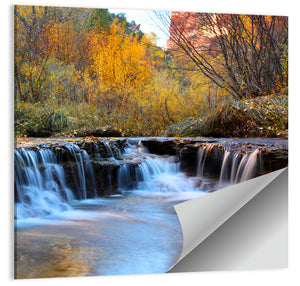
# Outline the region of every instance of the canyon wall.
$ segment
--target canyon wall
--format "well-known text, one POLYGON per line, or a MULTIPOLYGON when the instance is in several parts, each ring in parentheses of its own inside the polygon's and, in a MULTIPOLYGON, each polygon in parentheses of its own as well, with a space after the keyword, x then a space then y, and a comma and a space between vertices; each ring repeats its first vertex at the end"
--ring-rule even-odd
MULTIPOLYGON (((178 35, 181 34, 183 39, 189 42, 197 51, 205 51, 209 52, 213 54, 218 52, 218 47, 217 42, 214 35, 205 28, 205 23, 204 14, 200 13, 190 12, 171 12, 170 35, 174 32, 178 35)), ((170 38, 167 43, 167 49, 173 51, 171 50, 176 50, 177 47, 171 37, 170 38)))

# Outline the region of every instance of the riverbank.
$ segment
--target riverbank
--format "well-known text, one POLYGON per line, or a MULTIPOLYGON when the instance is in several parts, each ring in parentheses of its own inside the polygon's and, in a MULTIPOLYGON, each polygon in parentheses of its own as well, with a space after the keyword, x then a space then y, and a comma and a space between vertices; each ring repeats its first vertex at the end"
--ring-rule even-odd
POLYGON ((283 96, 263 96, 250 99, 238 100, 232 101, 217 108, 210 110, 201 118, 189 118, 174 124, 167 128, 165 134, 168 136, 195 136, 218 137, 225 137, 229 138, 233 137, 246 138, 252 137, 269 138, 277 138, 288 139, 288 95, 283 96))
POLYGON ((100 109, 87 103, 82 103, 75 106, 72 104, 55 104, 46 102, 42 105, 39 103, 20 103, 15 108, 15 135, 21 137, 42 137, 46 138, 50 136, 77 137, 91 136, 102 137, 162 136, 193 137, 203 136, 210 137, 232 137, 247 138, 251 137, 288 139, 288 99, 287 95, 262 96, 256 98, 231 101, 209 109, 204 112, 199 112, 197 117, 182 116, 180 120, 165 121, 159 114, 153 114, 151 120, 141 115, 132 121, 130 108, 124 113, 106 116, 100 109))

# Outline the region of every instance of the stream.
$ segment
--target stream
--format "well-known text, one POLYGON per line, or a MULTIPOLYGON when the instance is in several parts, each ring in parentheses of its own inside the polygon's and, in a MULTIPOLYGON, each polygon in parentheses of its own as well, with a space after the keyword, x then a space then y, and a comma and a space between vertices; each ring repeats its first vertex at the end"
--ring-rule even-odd
POLYGON ((124 150, 113 150, 107 142, 103 145, 107 150, 106 159, 97 151, 100 146, 96 145, 93 161, 86 151, 79 148, 76 144, 66 143, 58 149, 64 148, 68 155, 65 164, 61 157, 48 148, 31 149, 24 147, 15 149, 15 278, 38 278, 159 273, 164 273, 178 261, 183 244, 180 224, 173 206, 178 203, 204 195, 227 185, 249 179, 254 176, 260 160, 260 151, 256 149, 244 155, 224 151, 219 179, 205 176, 205 163, 214 150, 211 146, 199 148, 195 172, 191 175, 181 170, 177 155, 160 155, 150 154, 147 148, 138 139, 130 139, 124 150), (118 164, 115 180, 112 171, 106 176, 109 183, 105 189, 112 189, 113 185, 117 185, 117 191, 104 196, 98 196, 99 175, 95 165, 106 163, 109 168, 118 164), (68 160, 72 160, 76 163, 71 166, 68 160), (73 186, 69 181, 75 182, 77 190, 73 186))
MULTIPOLYGON (((16 278, 29 278, 79 276, 156 273, 166 272, 177 260, 180 255, 182 244, 182 234, 178 219, 173 208, 174 204, 206 194, 199 189, 195 188, 193 181, 178 170, 178 165, 171 157, 152 155, 147 158, 145 151, 132 145, 125 151, 129 157, 142 155, 146 163, 139 167, 139 182, 135 189, 127 190, 126 185, 130 179, 126 174, 126 168, 121 168, 119 176, 121 194, 113 195, 109 197, 77 200, 72 199, 67 203, 55 197, 50 177, 42 178, 37 174, 29 173, 33 181, 26 187, 30 194, 36 192, 29 205, 21 202, 16 204, 17 219, 15 225, 15 240, 16 244, 15 271, 16 278), (39 178, 42 182, 33 182, 39 178), (26 212, 29 206, 32 212, 26 212)), ((54 163, 44 158, 44 164, 61 172, 54 163)), ((37 166, 29 170, 37 172, 37 166)))

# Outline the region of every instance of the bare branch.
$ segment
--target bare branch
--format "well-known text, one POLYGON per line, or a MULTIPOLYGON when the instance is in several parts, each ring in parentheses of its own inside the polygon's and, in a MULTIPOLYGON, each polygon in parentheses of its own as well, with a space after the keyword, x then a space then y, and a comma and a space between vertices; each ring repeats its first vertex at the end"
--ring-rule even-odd
POLYGON ((165 30, 168 27, 170 35, 169 41, 172 41, 198 68, 198 69, 214 83, 223 88, 227 89, 234 97, 239 98, 246 96, 255 96, 271 92, 279 88, 278 80, 283 82, 285 78, 282 65, 282 53, 287 42, 287 17, 221 14, 211 13, 192 13, 182 12, 179 22, 175 23, 172 18, 166 19, 160 16, 159 19, 165 30), (202 35, 205 31, 209 32, 217 43, 218 49, 217 54, 222 55, 223 62, 216 62, 210 50, 195 47, 193 43, 197 42, 197 35, 202 35), (193 20, 197 23, 194 29, 197 33, 188 34, 185 29, 191 14, 193 14, 193 20))

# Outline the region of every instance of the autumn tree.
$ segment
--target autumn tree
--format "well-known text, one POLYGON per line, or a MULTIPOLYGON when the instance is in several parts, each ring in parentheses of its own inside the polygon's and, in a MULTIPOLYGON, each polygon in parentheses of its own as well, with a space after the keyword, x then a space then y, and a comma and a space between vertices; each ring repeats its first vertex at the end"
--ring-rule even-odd
MULTIPOLYGON (((44 45, 44 34, 47 24, 48 7, 22 6, 15 6, 14 10, 15 18, 15 26, 21 31, 20 22, 23 26, 24 36, 27 44, 26 48, 28 53, 24 53, 24 57, 27 64, 25 68, 27 69, 28 87, 28 92, 30 92, 33 99, 38 101, 40 98, 40 89, 42 85, 44 68, 46 63, 49 58, 50 52, 53 46, 51 45, 44 45)), ((15 38, 16 41, 15 46, 15 77, 19 87, 20 86, 19 70, 19 66, 17 62, 17 58, 20 53, 19 48, 20 41, 15 38)), ((20 97, 24 99, 28 97, 28 94, 23 94, 19 88, 20 97)))
POLYGON ((131 34, 126 35, 126 27, 121 24, 117 24, 115 20, 111 27, 108 35, 98 34, 94 33, 93 55, 94 65, 94 69, 97 75, 100 84, 110 96, 110 100, 120 107, 126 103, 130 95, 140 90, 150 78, 151 74, 151 69, 149 63, 145 60, 146 52, 145 47, 139 43, 138 38, 131 34))
POLYGON ((252 97, 280 91, 282 87, 287 87, 287 60, 288 34, 288 22, 287 17, 271 16, 223 14, 209 13, 192 13, 196 20, 194 30, 202 33, 206 33, 215 44, 216 50, 214 51, 197 47, 195 43, 197 39, 197 35, 189 36, 186 32, 186 23, 184 19, 179 23, 175 23, 170 15, 165 13, 156 13, 162 26, 169 29, 170 39, 178 48, 182 52, 195 64, 196 68, 218 86, 225 89, 237 99, 245 97, 252 97))

